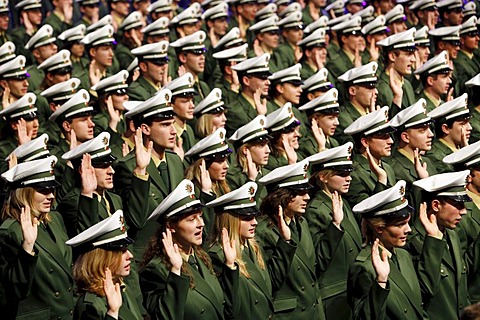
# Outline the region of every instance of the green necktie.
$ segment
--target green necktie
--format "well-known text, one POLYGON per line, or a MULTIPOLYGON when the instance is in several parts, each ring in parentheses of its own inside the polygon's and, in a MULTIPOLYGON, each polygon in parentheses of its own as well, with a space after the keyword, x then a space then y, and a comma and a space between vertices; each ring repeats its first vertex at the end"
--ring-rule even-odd
POLYGON ((165 161, 161 161, 158 167, 159 172, 166 187, 168 192, 170 192, 170 188, 169 177, 167 168, 167 164, 165 161))
POLYGON ((196 259, 194 256, 195 255, 189 255, 188 260, 189 265, 196 270, 198 270, 198 267, 196 259))

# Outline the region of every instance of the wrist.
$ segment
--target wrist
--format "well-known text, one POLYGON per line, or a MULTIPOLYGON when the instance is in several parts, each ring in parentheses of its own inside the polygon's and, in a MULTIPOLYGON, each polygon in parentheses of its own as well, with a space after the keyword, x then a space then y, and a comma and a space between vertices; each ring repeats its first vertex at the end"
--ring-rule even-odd
POLYGON ((107 314, 112 317, 116 319, 118 319, 118 310, 114 311, 116 310, 111 310, 111 309, 107 311, 107 314))
POLYGON ((378 278, 377 277, 376 282, 382 284, 386 284, 388 280, 389 279, 384 279, 378 278))
POLYGON ((146 175, 146 168, 142 168, 138 166, 134 169, 134 173, 137 175, 146 175))

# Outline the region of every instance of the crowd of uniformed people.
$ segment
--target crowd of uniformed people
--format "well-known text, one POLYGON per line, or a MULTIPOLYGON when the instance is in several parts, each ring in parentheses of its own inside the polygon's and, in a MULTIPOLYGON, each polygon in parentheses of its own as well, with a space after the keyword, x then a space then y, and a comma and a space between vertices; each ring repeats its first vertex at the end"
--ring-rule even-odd
POLYGON ((3 206, 0 217, 0 318, 5 319, 365 319, 480 319, 480 147, 480 97, 479 2, 456 0, 273 0, 183 1, 173 0, 0 0, 0 198, 3 206))

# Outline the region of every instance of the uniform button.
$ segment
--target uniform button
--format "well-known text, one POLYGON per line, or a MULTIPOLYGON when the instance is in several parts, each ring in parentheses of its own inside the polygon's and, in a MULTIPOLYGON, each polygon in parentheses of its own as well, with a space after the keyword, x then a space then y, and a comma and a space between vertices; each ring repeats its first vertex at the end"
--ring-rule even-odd
POLYGON ((317 307, 316 306, 316 303, 313 303, 313 308, 317 307))
POLYGON ((53 269, 51 269, 50 268, 49 273, 53 273, 53 269))
POLYGON ((223 306, 225 304, 225 300, 223 300, 222 303, 223 306))
POLYGON ((464 308, 463 305, 459 305, 459 310, 462 310, 464 308))
POLYGON ((57 290, 57 292, 55 292, 55 296, 58 297, 60 296, 60 294, 57 290))
POLYGON ((313 287, 315 287, 315 282, 312 282, 311 285, 313 287))
POLYGON ((444 273, 444 269, 442 269, 439 271, 443 274, 444 273))
POLYGON ((258 304, 259 302, 259 300, 255 300, 255 304, 258 304))
POLYGON ((70 287, 66 290, 70 292, 72 289, 71 287, 70 287))
POLYGON ((57 317, 57 320, 61 320, 61 317, 57 317))
POLYGON ((299 266, 298 265, 297 270, 300 270, 302 268, 299 266))
POLYGON ((304 285, 303 287, 302 285, 301 290, 304 291, 305 289, 304 285))
POLYGON ((155 193, 152 193, 151 196, 154 197, 155 195, 155 193))
POLYGON ((205 311, 205 309, 202 309, 201 312, 202 315, 205 311))
POLYGON ((301 311, 302 311, 302 312, 306 310, 306 307, 303 307, 301 311))
POLYGON ((349 252, 352 252, 353 250, 353 248, 351 248, 350 247, 349 252))
POLYGON ((69 314, 71 315, 69 316, 73 316, 73 310, 71 310, 69 314))

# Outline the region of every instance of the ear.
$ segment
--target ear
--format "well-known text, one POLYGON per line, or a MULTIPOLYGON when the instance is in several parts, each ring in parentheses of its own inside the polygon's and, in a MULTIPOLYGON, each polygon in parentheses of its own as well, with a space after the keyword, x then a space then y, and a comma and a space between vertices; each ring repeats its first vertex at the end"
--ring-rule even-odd
POLYGON ((275 87, 275 88, 277 91, 278 92, 281 94, 285 93, 284 92, 284 88, 282 84, 277 84, 275 87))
POLYGON ((4 89, 8 87, 9 87, 8 82, 5 80, 0 80, 0 86, 4 89))
POLYGON ((370 143, 369 139, 368 139, 364 137, 363 139, 362 137, 360 141, 363 147, 366 148, 369 146, 369 141, 370 143))
POLYGON ((47 72, 46 75, 46 79, 50 82, 54 81, 53 80, 53 74, 49 72, 47 72))
POLYGON ((381 235, 379 234, 383 234, 384 227, 382 226, 375 226, 373 227, 375 232, 375 233, 381 235))
POLYGON ((243 76, 242 80, 244 85, 248 87, 250 86, 250 80, 247 76, 243 76))
POLYGON ((443 133, 446 135, 448 135, 450 130, 447 125, 448 124, 443 123, 445 124, 442 124, 441 128, 443 133))
POLYGON ((437 199, 433 199, 431 203, 431 207, 435 214, 439 212, 441 208, 441 202, 437 199))
POLYGON ((49 106, 50 110, 53 112, 55 112, 57 108, 57 105, 55 103, 51 102, 50 101, 49 106))
POLYGON ((307 92, 307 99, 310 101, 314 99, 315 98, 313 93, 309 92, 308 94, 307 92))
POLYGON ((94 48, 90 48, 89 51, 90 58, 91 56, 92 58, 95 57, 96 53, 96 49, 94 48))
POLYGON ((143 123, 142 123, 140 127, 142 131, 142 133, 143 135, 150 136, 151 132, 150 127, 147 125, 143 123))
POLYGON ((356 90, 355 86, 351 86, 348 88, 348 92, 350 96, 356 96, 356 90))
POLYGON ((342 43, 344 43, 344 44, 348 41, 348 37, 344 35, 342 35, 340 39, 341 39, 342 43))
POLYGON ((396 56, 393 51, 390 51, 388 54, 389 61, 394 62, 396 61, 396 56))
POLYGON ((208 30, 212 28, 213 26, 213 21, 211 20, 207 20, 207 24, 208 30))
POLYGON ((139 67, 142 73, 146 73, 147 71, 147 63, 143 61, 142 60, 139 64, 139 67))
POLYGON ((18 122, 16 121, 11 121, 10 124, 11 128, 15 131, 19 130, 18 129, 18 122))
POLYGON ((405 131, 403 131, 400 136, 400 139, 404 142, 408 144, 409 142, 409 136, 407 132, 405 131))
POLYGON ((63 130, 68 133, 69 132, 71 131, 71 126, 69 122, 67 121, 63 121, 62 126, 63 130))
POLYGON ((32 53, 35 59, 41 58, 40 57, 40 53, 38 48, 36 48, 32 50, 32 53))
POLYGON ((181 52, 178 56, 178 58, 181 63, 181 64, 185 64, 186 62, 186 54, 183 52, 181 52))
POLYGON ((131 120, 128 120, 128 126, 130 130, 130 131, 135 132, 136 132, 136 128, 133 120, 129 119, 131 120))
POLYGON ((242 154, 246 156, 247 152, 247 147, 246 146, 242 146, 241 149, 242 154))
POLYGON ((465 39, 462 35, 462 37, 460 37, 460 42, 462 46, 465 44, 465 39))
POLYGON ((428 76, 427 79, 427 83, 429 86, 433 86, 434 80, 432 76, 428 76))
POLYGON ((438 48, 443 51, 444 49, 445 51, 445 43, 442 41, 438 41, 438 48))

